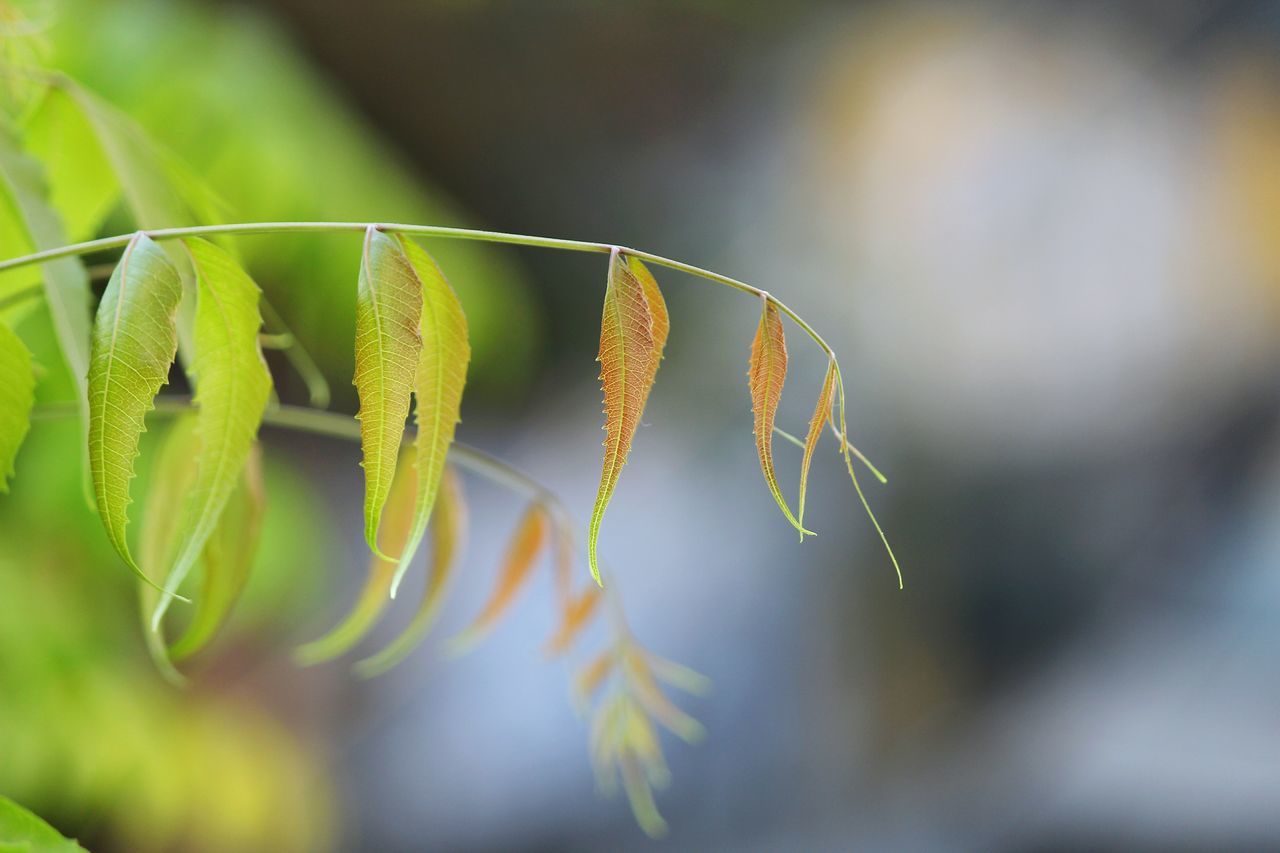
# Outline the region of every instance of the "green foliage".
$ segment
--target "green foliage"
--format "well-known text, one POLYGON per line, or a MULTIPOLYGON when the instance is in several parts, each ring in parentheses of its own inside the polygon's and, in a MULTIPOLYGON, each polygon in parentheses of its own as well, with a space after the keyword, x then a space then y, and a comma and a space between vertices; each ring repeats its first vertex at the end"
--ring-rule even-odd
POLYGON ((181 292, 181 281, 161 248, 141 232, 130 241, 103 294, 93 330, 88 383, 89 415, 89 454, 98 508, 109 538, 118 555, 142 578, 146 578, 132 558, 125 533, 128 521, 129 489, 145 418, 161 385, 165 383, 177 348, 175 316, 181 292))
POLYGON ((44 821, 6 797, 0 795, 0 853, 72 853, 84 850, 81 846, 65 838, 44 821))
POLYGON ((8 479, 12 475, 14 460, 28 431, 30 414, 34 403, 35 378, 32 367, 30 354, 18 336, 4 324, 0 322, 0 492, 8 492, 8 479))

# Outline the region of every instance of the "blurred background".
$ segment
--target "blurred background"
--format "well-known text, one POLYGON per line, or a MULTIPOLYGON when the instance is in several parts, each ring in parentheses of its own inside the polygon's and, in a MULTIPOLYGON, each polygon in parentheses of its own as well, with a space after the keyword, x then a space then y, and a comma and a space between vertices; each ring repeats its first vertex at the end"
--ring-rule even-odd
MULTIPOLYGON (((759 304, 737 293, 657 269, 673 317, 670 346, 601 538, 635 631, 652 649, 709 675, 713 692, 680 703, 708 727, 702 744, 665 743, 673 781, 657 800, 672 829, 662 842, 645 839, 622 801, 598 798, 568 683, 579 663, 548 663, 539 648, 554 625, 552 583, 544 573, 485 645, 457 662, 441 658, 438 639, 466 623, 484 599, 520 502, 497 488, 470 482, 472 540, 441 629, 405 664, 375 681, 354 680, 344 661, 303 671, 289 654, 345 614, 366 574, 356 446, 267 430, 269 509, 263 551, 239 615, 177 693, 153 671, 143 645, 132 583, 80 499, 74 427, 50 421, 34 428, 0 508, 0 789, 97 850, 865 850, 1268 849, 1280 840, 1280 141, 1280 3, 1173 0, 1114 2, 499 2, 495 0, 268 0, 259 3, 60 0, 32 4, 47 27, 47 66, 65 70, 139 120, 223 195, 238 220, 345 219, 449 224, 627 244, 736 276, 774 292, 815 324, 842 357, 854 440, 890 477, 868 491, 904 567, 903 591, 830 445, 815 459, 807 522, 819 535, 800 546, 763 485, 753 446, 745 369, 759 304)), ((503 456, 552 487, 584 518, 599 480, 598 326, 605 267, 597 256, 440 242, 429 246, 460 292, 476 348, 459 439, 503 456)), ((330 378, 335 411, 355 412, 350 339, 359 244, 349 236, 242 238, 247 264, 330 378)), ((790 326, 791 368, 779 423, 801 433, 822 380, 822 355, 790 326)), ((296 375, 272 357, 282 400, 307 401, 296 375)), ((779 469, 791 495, 800 453, 779 442, 779 469)), ((399 606, 370 645, 394 635, 413 607, 399 606)), ((114 213, 102 233, 130 228, 114 213)))

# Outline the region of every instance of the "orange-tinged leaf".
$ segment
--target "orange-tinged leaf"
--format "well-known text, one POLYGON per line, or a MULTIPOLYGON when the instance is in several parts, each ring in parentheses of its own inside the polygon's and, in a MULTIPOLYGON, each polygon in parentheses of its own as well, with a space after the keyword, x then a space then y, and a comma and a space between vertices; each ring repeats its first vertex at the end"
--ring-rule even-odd
POLYGON ((608 649, 598 655, 578 673, 575 679, 574 692, 579 701, 584 703, 591 698, 613 671, 618 657, 612 649, 608 649))
POLYGON ((775 471, 773 452, 773 436, 776 414, 787 372, 787 355, 785 339, 780 313, 772 300, 764 296, 761 318, 751 348, 748 377, 754 417, 754 431, 761 468, 768 486, 777 504, 788 520, 803 536, 808 533, 794 516, 780 490, 775 471))
POLYGON ((366 231, 357 292, 354 379, 360 401, 361 439, 366 486, 364 514, 366 541, 373 552, 385 558, 387 553, 379 551, 377 536, 383 508, 390 494, 422 346, 419 324, 423 307, 423 287, 399 241, 371 226, 366 231))
POLYGON ((445 467, 431 518, 431 567, 421 603, 411 622, 399 636, 380 652, 357 663, 353 669, 360 677, 371 677, 386 671, 406 658, 428 633, 436 621, 466 537, 467 511, 461 478, 452 467, 445 467))
POLYGON ((652 386, 668 331, 666 308, 656 284, 638 261, 624 257, 616 248, 611 255, 602 319, 599 357, 604 397, 605 430, 604 455, 601 479, 589 526, 588 557, 593 578, 600 583, 597 549, 601 522, 626 460, 652 386))
POLYGON ((568 650, 574 641, 595 614, 603 598, 603 592, 599 586, 590 586, 580 595, 569 600, 564 608, 560 625, 556 632, 546 645, 545 650, 546 654, 553 656, 561 654, 568 650))
MULTIPOLYGON (((389 600, 388 592, 398 563, 374 553, 371 558, 366 582, 352 610, 337 626, 323 636, 295 649, 295 659, 300 665, 309 666, 332 660, 347 652, 366 636, 377 621, 389 600)), ((406 448, 401 452, 379 535, 383 552, 400 552, 412 530, 417 482, 412 448, 406 448)))
POLYGON ((562 607, 567 605, 570 599, 575 551, 573 531, 562 518, 555 521, 551 548, 553 556, 554 578, 557 598, 562 607))
POLYGON ((829 361, 828 367, 809 427, 804 446, 799 483, 798 520, 802 527, 805 511, 808 476, 813 455, 825 425, 831 417, 835 386, 835 361, 829 361))
POLYGON ((480 613, 468 628, 452 639, 448 645, 450 654, 461 654, 476 644, 489 632, 511 604, 530 576, 537 559, 546 542, 550 525, 547 511, 539 504, 532 504, 522 517, 511 540, 504 558, 497 585, 480 613))

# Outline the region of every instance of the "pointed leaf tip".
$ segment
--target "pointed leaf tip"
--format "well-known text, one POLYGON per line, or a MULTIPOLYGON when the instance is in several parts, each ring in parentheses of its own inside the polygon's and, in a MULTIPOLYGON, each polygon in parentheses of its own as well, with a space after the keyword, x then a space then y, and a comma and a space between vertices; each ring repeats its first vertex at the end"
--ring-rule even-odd
POLYGON ((828 366, 803 447, 803 456, 801 466, 799 483, 798 522, 802 527, 805 513, 808 476, 815 449, 825 425, 831 416, 835 385, 835 361, 829 361, 828 366))
POLYGON ((601 479, 589 526, 588 541, 588 561, 593 578, 602 586, 597 553, 600 525, 628 455, 658 369, 669 331, 669 320, 665 303, 655 280, 639 259, 621 254, 616 248, 611 254, 603 309, 599 356, 605 415, 605 450, 601 479))
POLYGON ((751 347, 748 376, 754 419, 754 431, 761 468, 770 491, 788 521, 800 532, 801 537, 813 534, 804 528, 794 516, 780 490, 775 471, 772 440, 775 427, 776 414, 787 372, 787 351, 781 315, 773 301, 765 294, 761 318, 751 347))
POLYGON ((394 562, 400 558, 387 556, 378 546, 377 537, 382 511, 390 491, 409 408, 410 397, 423 344, 419 327, 423 303, 422 285, 399 241, 371 226, 365 234, 357 291, 354 382, 360 401, 359 415, 366 489, 364 513, 366 542, 375 555, 394 562))

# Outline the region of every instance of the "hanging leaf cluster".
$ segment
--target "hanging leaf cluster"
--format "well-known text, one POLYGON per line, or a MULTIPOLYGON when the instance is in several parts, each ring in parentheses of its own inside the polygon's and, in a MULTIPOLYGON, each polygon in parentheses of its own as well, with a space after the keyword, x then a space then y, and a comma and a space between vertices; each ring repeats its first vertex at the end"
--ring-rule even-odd
MULTIPOLYGON (((63 365, 75 391, 74 410, 82 425, 86 494, 102 521, 106 540, 138 577, 147 645, 162 673, 179 683, 179 666, 206 648, 226 623, 250 575, 267 499, 258 434, 264 420, 290 421, 275 398, 262 346, 282 346, 308 378, 313 404, 329 393, 228 242, 206 240, 225 207, 188 170, 115 109, 66 78, 49 76, 43 96, 21 122, 0 121, 0 238, 9 261, 0 261, 0 491, 6 490, 34 412, 37 368, 19 332, 27 308, 42 301, 49 312, 63 365), (195 393, 159 443, 140 513, 131 509, 139 451, 158 398, 172 415, 174 400, 159 393, 178 374, 195 393), (105 243, 67 244, 94 235, 117 205, 123 205, 141 230, 107 244, 122 250, 95 308, 82 254, 105 243)), ((491 633, 545 566, 558 608, 543 649, 550 658, 569 654, 599 621, 606 624, 607 643, 576 671, 575 696, 592 710, 591 753, 603 789, 620 782, 642 827, 656 836, 665 829, 651 793, 668 779, 657 730, 694 741, 702 726, 668 699, 661 684, 699 694, 705 678, 647 651, 632 634, 600 556, 602 523, 634 444, 670 333, 668 306, 645 260, 723 281, 733 281, 645 253, 597 244, 572 244, 608 253, 598 355, 603 396, 604 448, 598 492, 586 526, 585 561, 591 580, 576 581, 580 562, 572 514, 553 494, 497 460, 455 443, 471 354, 466 314, 446 276, 406 226, 360 225, 359 263, 350 272, 357 307, 352 337, 359 412, 345 423, 360 443, 364 476, 363 528, 370 554, 365 584, 349 612, 331 631, 295 650, 299 663, 312 666, 350 653, 372 634, 427 541, 422 598, 403 632, 353 665, 363 678, 383 673, 408 657, 434 629, 466 548, 468 510, 460 465, 511 487, 530 498, 513 528, 487 600, 459 633, 439 644, 445 655, 460 656, 491 633)), ((837 361, 819 337, 774 297, 736 282, 761 298, 761 315, 749 353, 748 385, 757 454, 768 492, 803 541, 808 471, 822 434, 831 431, 862 502, 846 428, 844 390, 837 361), (784 312, 823 346, 829 362, 803 442, 776 426, 788 366, 784 312), (774 436, 781 435, 802 448, 796 512, 784 496, 774 459, 774 436)), ((565 248, 564 241, 424 227, 416 231, 565 248)), ((228 225, 216 230, 221 236, 268 227, 228 225)))

